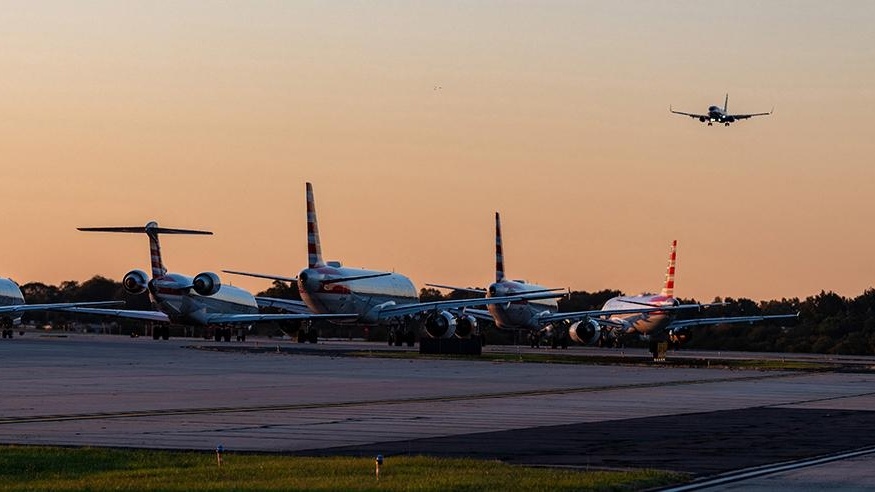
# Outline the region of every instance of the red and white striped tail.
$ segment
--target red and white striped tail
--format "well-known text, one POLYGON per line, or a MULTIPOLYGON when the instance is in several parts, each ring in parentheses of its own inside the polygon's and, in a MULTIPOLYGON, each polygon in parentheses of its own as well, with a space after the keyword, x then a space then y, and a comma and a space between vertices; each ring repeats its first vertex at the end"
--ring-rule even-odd
POLYGON ((497 211, 495 214, 495 242, 496 240, 495 249, 496 271, 496 282, 501 282, 505 279, 501 231, 500 216, 497 211))
POLYGON ((325 264, 322 257, 315 206, 315 201, 311 182, 306 182, 307 213, 308 254, 309 268, 314 268, 324 266, 325 264))
POLYGON ((145 225, 145 231, 149 239, 150 245, 151 267, 151 272, 152 278, 160 278, 166 275, 167 271, 163 263, 159 239, 159 235, 157 231, 158 227, 157 222, 152 221, 145 225))
POLYGON ((661 296, 673 297, 674 293, 676 258, 676 252, 677 240, 674 240, 671 246, 669 263, 668 264, 664 286, 661 292, 661 296))

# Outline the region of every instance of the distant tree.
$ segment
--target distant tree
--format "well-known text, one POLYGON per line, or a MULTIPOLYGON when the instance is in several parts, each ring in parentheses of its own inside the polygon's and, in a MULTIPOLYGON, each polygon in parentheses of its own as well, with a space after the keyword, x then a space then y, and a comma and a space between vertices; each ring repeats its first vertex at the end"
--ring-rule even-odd
POLYGON ((432 302, 441 301, 446 299, 441 293, 438 289, 432 288, 421 288, 419 294, 420 302, 432 302))
POLYGON ((274 280, 272 286, 269 288, 256 294, 258 297, 268 297, 284 299, 301 300, 301 298, 297 283, 293 282, 287 282, 278 280, 274 280))

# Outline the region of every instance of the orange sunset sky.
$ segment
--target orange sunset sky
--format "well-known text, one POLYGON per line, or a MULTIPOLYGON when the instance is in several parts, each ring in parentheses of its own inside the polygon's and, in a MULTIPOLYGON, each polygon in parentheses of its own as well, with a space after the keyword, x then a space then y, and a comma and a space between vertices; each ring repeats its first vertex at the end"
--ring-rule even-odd
MULTIPOLYGON (((483 286, 493 280, 493 212, 502 212, 507 275, 574 290, 621 289, 631 294, 661 288, 670 241, 678 239, 677 295, 708 300, 716 295, 762 299, 813 295, 823 289, 854 297, 875 283, 875 124, 875 3, 866 1, 688 1, 656 2, 574 1, 477 1, 3 2, 0 23, 0 158, 4 196, 0 272, 20 282, 86 280, 97 273, 118 280, 130 269, 149 267, 146 237, 76 232, 76 226, 142 225, 155 219, 163 226, 213 230, 215 237, 163 237, 162 248, 168 269, 189 274, 226 268, 292 275, 306 266, 304 181, 314 182, 324 255, 350 266, 393 270, 409 275, 418 286, 430 282, 483 286), (723 128, 668 113, 669 107, 699 113, 729 92, 729 112, 776 112, 723 128)), ((233 284, 261 291, 267 280, 233 278, 233 284)))

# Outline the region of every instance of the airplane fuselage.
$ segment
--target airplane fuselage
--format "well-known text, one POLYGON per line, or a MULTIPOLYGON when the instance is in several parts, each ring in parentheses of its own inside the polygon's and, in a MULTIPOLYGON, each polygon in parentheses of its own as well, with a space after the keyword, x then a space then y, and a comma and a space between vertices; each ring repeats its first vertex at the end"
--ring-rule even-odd
POLYGON ((162 277, 153 279, 148 284, 150 296, 159 310, 168 315, 172 322, 180 324, 193 325, 204 325, 209 324, 205 317, 210 314, 256 314, 260 311, 253 295, 247 291, 233 286, 221 285, 215 294, 209 296, 199 295, 192 287, 192 277, 174 273, 168 273, 162 277))
MULTIPOLYGON (((507 304, 491 304, 486 307, 492 316, 497 328, 508 330, 539 330, 545 327, 539 320, 539 316, 544 313, 555 313, 558 309, 558 301, 554 298, 518 301, 507 304)), ((545 291, 545 287, 518 281, 504 280, 489 285, 486 297, 497 297, 510 296, 535 291, 545 291)))
POLYGON ((380 317, 380 308, 415 303, 419 302, 415 286, 410 279, 403 275, 395 273, 341 282, 324 282, 335 278, 379 275, 385 272, 348 268, 340 266, 329 265, 305 269, 298 274, 298 287, 302 299, 315 314, 358 314, 357 324, 373 325, 389 321, 380 317))
MULTIPOLYGON (((661 333, 673 320, 673 316, 665 312, 656 312, 627 314, 610 316, 609 319, 620 322, 624 326, 623 333, 647 338, 661 333)), ((671 296, 657 295, 630 297, 626 296, 609 299, 604 305, 602 309, 607 310, 632 309, 639 309, 645 306, 673 306, 678 305, 678 301, 671 296)))
MULTIPOLYGON (((4 278, 0 278, 0 306, 9 306, 26 304, 22 293, 18 285, 10 279, 4 278)), ((16 325, 20 324, 21 320, 21 315, 16 315, 12 318, 8 317, 4 318, 0 317, 0 321, 4 324, 9 323, 16 325)))

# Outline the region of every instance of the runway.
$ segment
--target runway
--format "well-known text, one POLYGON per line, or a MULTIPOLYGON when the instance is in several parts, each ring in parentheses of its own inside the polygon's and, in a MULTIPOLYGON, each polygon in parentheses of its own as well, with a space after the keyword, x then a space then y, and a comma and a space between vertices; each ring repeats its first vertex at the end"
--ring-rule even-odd
POLYGON ((213 344, 202 340, 157 341, 113 336, 73 335, 61 338, 31 334, 0 343, 0 365, 4 379, 0 411, 0 443, 17 443, 212 450, 220 442, 230 452, 276 452, 306 454, 384 454, 415 453, 496 458, 513 463, 590 467, 656 467, 704 476, 875 445, 875 437, 865 431, 875 425, 875 375, 868 370, 875 359, 849 358, 842 372, 800 372, 680 368, 655 365, 582 365, 336 356, 344 351, 386 347, 382 345, 324 342, 303 352, 286 352, 300 345, 274 340, 249 341, 244 345, 268 350, 259 353, 194 350, 185 346, 213 344))

